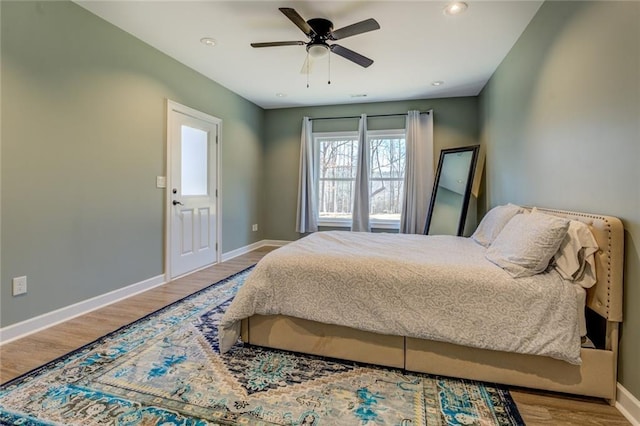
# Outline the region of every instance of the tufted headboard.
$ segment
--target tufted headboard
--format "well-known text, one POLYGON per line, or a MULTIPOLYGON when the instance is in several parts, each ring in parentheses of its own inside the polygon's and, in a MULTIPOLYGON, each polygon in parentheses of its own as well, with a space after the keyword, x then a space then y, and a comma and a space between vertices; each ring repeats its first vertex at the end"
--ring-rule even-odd
POLYGON ((596 269, 597 281, 595 285, 587 291, 587 306, 608 321, 621 322, 623 314, 623 274, 624 252, 624 231, 622 223, 618 218, 609 216, 541 208, 537 209, 546 213, 574 220, 578 220, 587 224, 590 228, 600 248, 596 255, 596 269))

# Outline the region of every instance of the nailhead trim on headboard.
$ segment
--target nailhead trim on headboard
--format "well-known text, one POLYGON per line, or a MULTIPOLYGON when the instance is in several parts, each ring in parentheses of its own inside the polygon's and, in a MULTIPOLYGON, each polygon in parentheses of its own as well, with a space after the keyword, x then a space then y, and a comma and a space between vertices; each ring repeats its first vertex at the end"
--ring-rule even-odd
MULTIPOLYGON (((602 229, 606 231, 607 242, 606 253, 606 277, 607 281, 606 296, 606 300, 602 301, 595 294, 597 306, 601 307, 604 303, 604 313, 608 319, 611 311, 611 291, 613 283, 612 282, 612 253, 613 249, 612 234, 613 234, 612 227, 609 218, 600 215, 560 210, 541 208, 536 208, 542 212, 554 214, 565 217, 576 217, 588 219, 583 221, 592 227, 596 220, 601 222, 605 225, 602 229)), ((528 206, 524 207, 530 210, 533 208, 528 206)))

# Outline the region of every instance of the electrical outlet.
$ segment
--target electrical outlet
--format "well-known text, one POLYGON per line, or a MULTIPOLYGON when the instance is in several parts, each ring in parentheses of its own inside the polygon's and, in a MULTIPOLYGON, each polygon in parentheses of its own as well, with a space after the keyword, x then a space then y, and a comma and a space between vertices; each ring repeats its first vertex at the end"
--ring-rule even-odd
POLYGON ((252 231, 258 231, 258 224, 253 224, 252 227, 252 231))
POLYGON ((26 276, 22 276, 20 277, 16 277, 12 279, 13 291, 13 296, 15 296, 27 293, 27 278, 26 276))

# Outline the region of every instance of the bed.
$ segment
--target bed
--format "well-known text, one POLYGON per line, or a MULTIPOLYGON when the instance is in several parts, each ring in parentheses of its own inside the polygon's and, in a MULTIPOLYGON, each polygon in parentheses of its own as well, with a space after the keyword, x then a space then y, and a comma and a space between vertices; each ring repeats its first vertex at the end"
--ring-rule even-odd
MULTIPOLYGON (((244 342, 255 345, 405 369, 412 371, 604 398, 615 403, 619 324, 622 320, 623 226, 615 217, 537 208, 539 213, 586 223, 599 249, 593 256, 596 284, 581 292, 576 285, 558 283, 559 275, 551 270, 532 277, 519 277, 510 285, 503 270, 495 265, 487 266, 485 249, 469 238, 438 236, 372 236, 360 233, 328 232, 315 239, 303 238, 264 257, 240 291, 224 316, 220 328, 221 349, 225 350, 241 336, 244 342), (415 293, 416 281, 425 275, 419 260, 426 250, 416 246, 424 240, 440 240, 428 258, 437 260, 439 270, 429 273, 434 284, 450 278, 445 287, 429 287, 429 297, 415 293), (302 272, 310 268, 325 245, 332 255, 319 262, 329 266, 313 275, 318 277, 311 290, 292 287, 307 280, 302 272), (349 234, 371 249, 364 258, 354 257, 351 250, 340 251, 349 234), (359 282, 368 283, 367 296, 363 298, 341 292, 346 288, 362 294, 359 282), (393 310, 407 311, 414 320, 395 321, 393 310), (460 257, 472 270, 457 271, 460 257), (330 307, 328 317, 318 312, 318 304, 330 307), (282 274, 293 277, 285 287, 278 287, 284 279, 282 274), (396 250, 400 238, 409 249, 404 251, 396 250), (581 346, 585 332, 592 347, 581 346), (290 263, 286 268, 278 266, 283 259, 290 263), (543 280, 544 292, 539 291, 538 280, 543 280), (401 302, 399 294, 410 297, 401 302), (543 298, 550 298, 552 302, 542 303, 543 298), (304 297, 288 297, 295 293, 304 297)), ((532 209, 522 209, 527 215, 532 209)))

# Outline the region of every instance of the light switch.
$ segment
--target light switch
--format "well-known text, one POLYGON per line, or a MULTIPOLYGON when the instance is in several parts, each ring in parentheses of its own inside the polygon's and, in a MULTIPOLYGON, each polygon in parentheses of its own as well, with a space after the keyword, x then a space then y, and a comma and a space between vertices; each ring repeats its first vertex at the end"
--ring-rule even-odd
POLYGON ((166 188, 166 177, 164 176, 157 176, 156 179, 156 187, 159 188, 166 188))

